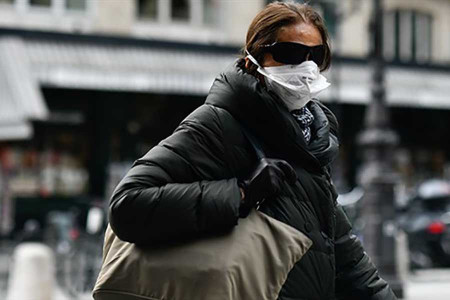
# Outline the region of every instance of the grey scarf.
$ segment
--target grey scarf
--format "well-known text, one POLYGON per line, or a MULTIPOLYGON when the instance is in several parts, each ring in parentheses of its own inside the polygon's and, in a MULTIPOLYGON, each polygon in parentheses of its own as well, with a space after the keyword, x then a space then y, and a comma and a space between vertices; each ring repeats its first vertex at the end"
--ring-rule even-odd
POLYGON ((309 143, 311 139, 311 127, 309 127, 313 124, 314 120, 314 116, 309 109, 305 106, 300 109, 292 110, 291 113, 301 128, 302 131, 307 145, 309 143))

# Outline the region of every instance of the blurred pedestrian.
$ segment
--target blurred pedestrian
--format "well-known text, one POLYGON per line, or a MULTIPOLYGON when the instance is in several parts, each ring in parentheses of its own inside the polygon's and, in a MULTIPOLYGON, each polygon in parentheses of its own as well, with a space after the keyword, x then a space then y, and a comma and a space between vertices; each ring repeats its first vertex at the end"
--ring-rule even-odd
POLYGON ((173 134, 137 161, 115 190, 109 206, 110 225, 118 238, 132 243, 153 245, 223 232, 237 225, 239 218, 246 218, 256 205, 260 211, 304 233, 314 243, 307 253, 292 267, 278 295, 278 299, 331 299, 390 300, 396 298, 387 283, 381 278, 358 240, 351 232, 351 224, 336 201, 336 193, 330 178, 330 166, 338 153, 338 126, 335 116, 314 97, 330 85, 320 72, 329 68, 331 55, 328 34, 323 20, 313 8, 305 4, 276 2, 268 5, 255 17, 248 30, 245 49, 241 58, 231 67, 217 77, 204 104, 185 119, 173 134), (259 142, 267 158, 257 160, 245 129, 259 142))
POLYGON ((19 243, 30 242, 44 243, 43 242, 43 232, 40 224, 37 220, 33 219, 29 219, 24 223, 23 230, 19 235, 18 238, 19 243))

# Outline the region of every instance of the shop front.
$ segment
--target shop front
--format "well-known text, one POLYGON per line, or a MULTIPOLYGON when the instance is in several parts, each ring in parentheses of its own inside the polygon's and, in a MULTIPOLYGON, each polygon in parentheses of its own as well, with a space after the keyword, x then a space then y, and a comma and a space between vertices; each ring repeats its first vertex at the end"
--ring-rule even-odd
POLYGON ((0 114, 0 159, 1 163, 0 192, 1 234, 6 235, 20 233, 29 219, 35 220, 44 228, 48 222, 49 213, 53 211, 72 211, 76 216, 77 226, 85 227, 89 209, 94 206, 103 208, 112 190, 134 161, 172 132, 181 120, 202 103, 216 75, 233 61, 236 48, 151 42, 125 38, 112 38, 37 32, 0 30, 0 50, 9 53, 14 50, 16 55, 7 60, 9 67, 2 64, 0 70, 0 84, 4 84, 11 91, 6 99, 2 94, 2 108, 9 107, 10 115, 14 112, 18 121, 9 119, 8 114, 0 114), (11 78, 11 72, 17 64, 28 72, 22 74, 28 83, 34 102, 25 103, 20 99, 22 77, 11 78), (27 106, 42 108, 41 114, 27 112, 27 106), (4 98, 12 105, 5 106, 4 98), (17 123, 23 126, 11 126, 17 123))
MULTIPOLYGON (((44 227, 48 212, 55 210, 72 210, 77 215, 80 226, 84 226, 89 208, 96 206, 104 208, 113 189, 134 161, 172 132, 180 121, 203 102, 215 77, 235 60, 239 52, 237 47, 166 42, 128 38, 4 29, 0 29, 0 162, 0 231, 2 235, 21 231, 27 219, 36 219, 44 227)), ((450 144, 446 136, 450 114, 449 88, 450 69, 442 67, 391 65, 387 69, 387 100, 390 107, 392 126, 399 134, 400 142, 396 157, 396 166, 404 183, 412 186, 423 178, 449 176, 450 144)), ((333 86, 321 95, 321 100, 335 112, 340 122, 341 142, 341 155, 334 177, 340 191, 345 192, 357 185, 357 174, 360 163, 356 137, 363 127, 365 107, 370 100, 371 70, 366 60, 336 58, 330 73, 326 74, 333 86)))

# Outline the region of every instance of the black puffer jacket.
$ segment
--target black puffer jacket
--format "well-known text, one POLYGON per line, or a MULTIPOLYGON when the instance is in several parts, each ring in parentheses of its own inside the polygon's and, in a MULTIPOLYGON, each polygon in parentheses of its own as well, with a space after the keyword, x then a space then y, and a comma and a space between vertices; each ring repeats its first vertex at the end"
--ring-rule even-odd
POLYGON ((120 239, 139 244, 160 243, 228 230, 238 223, 240 196, 237 181, 246 177, 255 168, 257 161, 255 153, 242 131, 243 125, 261 142, 268 157, 287 160, 295 169, 299 179, 294 186, 286 185, 279 197, 266 200, 261 208, 263 212, 305 233, 313 242, 313 246, 291 271, 279 295, 279 300, 321 300, 330 299, 389 300, 396 299, 386 282, 381 279, 355 236, 351 234, 351 227, 342 209, 336 205, 336 196, 327 171, 337 152, 337 123, 332 113, 317 101, 310 102, 309 107, 315 116, 313 127, 313 141, 306 147, 300 127, 275 95, 269 94, 256 78, 233 66, 217 78, 211 89, 205 104, 197 109, 182 122, 173 134, 137 161, 116 189, 111 200, 109 213, 111 227, 120 239))

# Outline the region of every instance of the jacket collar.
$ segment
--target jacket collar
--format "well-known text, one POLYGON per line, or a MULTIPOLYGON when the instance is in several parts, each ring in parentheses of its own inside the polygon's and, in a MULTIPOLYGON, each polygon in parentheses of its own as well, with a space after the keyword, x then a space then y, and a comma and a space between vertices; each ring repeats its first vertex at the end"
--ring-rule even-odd
POLYGON ((324 113, 321 106, 315 102, 310 104, 317 119, 313 125, 313 131, 318 133, 316 141, 311 142, 310 148, 306 145, 301 128, 280 99, 266 90, 256 77, 246 73, 235 64, 218 76, 215 81, 207 98, 206 103, 225 109, 246 128, 274 154, 294 165, 300 166, 310 171, 319 172, 335 158, 337 152, 336 143, 332 146, 329 141, 330 123, 324 113), (335 152, 331 155, 330 151, 335 152))

